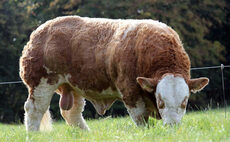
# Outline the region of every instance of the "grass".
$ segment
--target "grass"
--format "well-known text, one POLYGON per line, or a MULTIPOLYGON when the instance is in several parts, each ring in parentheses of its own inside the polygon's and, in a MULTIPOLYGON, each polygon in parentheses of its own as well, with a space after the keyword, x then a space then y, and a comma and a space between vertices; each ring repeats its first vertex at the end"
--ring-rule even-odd
POLYGON ((164 142, 188 142, 192 141, 199 142, 217 142, 221 141, 225 142, 230 141, 230 107, 227 110, 227 117, 225 120, 224 114, 224 110, 221 109, 187 113, 184 117, 181 125, 177 126, 163 126, 162 121, 158 121, 154 119, 149 120, 150 125, 149 128, 145 127, 141 128, 136 127, 132 121, 129 117, 119 118, 108 118, 96 120, 88 120, 87 122, 92 131, 89 132, 85 131, 65 125, 65 122, 54 122, 54 129, 50 132, 34 132, 26 133, 24 125, 14 125, 0 124, 0 141, 5 142, 23 142, 27 141, 36 142, 76 142, 80 141, 87 142, 117 142, 115 141, 123 142, 127 142, 131 141, 138 142, 147 142, 151 141, 164 142))

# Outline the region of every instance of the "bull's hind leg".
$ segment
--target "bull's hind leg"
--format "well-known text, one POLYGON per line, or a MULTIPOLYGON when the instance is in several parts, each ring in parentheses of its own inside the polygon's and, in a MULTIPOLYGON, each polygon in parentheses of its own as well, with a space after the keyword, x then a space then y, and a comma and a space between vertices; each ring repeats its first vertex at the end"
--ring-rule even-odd
POLYGON ((61 113, 67 124, 71 126, 76 126, 80 127, 80 128, 85 130, 89 130, 89 128, 86 123, 82 115, 82 113, 84 109, 85 103, 85 99, 81 96, 76 93, 77 92, 71 91, 68 93, 72 93, 74 97, 73 105, 71 109, 67 110, 63 110, 60 106, 61 113))
MULTIPOLYGON (((55 90, 57 86, 55 85, 50 85, 47 83, 47 79, 42 78, 38 86, 34 88, 31 88, 29 96, 24 106, 25 112, 25 122, 26 130, 29 131, 38 131, 40 126, 41 121, 43 117, 43 116, 48 109, 53 93, 55 90)), ((49 115, 49 114, 45 116, 51 117, 49 115)), ((48 122, 46 122, 46 126, 48 122)), ((50 120, 48 119, 47 119, 48 121, 50 120)))

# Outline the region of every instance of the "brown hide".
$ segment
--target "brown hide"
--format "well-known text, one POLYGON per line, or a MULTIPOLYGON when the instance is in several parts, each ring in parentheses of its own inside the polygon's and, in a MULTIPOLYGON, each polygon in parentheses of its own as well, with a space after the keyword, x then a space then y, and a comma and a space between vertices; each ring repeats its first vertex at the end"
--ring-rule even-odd
MULTIPOLYGON (((169 27, 161 23, 151 20, 115 20, 91 18, 83 18, 76 16, 69 16, 65 17, 60 17, 49 21, 42 25, 30 35, 30 40, 25 47, 20 62, 20 76, 29 88, 31 97, 34 89, 39 83, 42 77, 48 78, 48 83, 52 84, 56 83, 59 75, 71 74, 69 81, 72 87, 77 87, 83 90, 93 90, 99 92, 110 87, 114 90, 118 89, 123 95, 123 100, 127 106, 134 106, 138 98, 144 96, 147 103, 147 107, 156 109, 156 104, 155 97, 142 90, 136 82, 136 77, 148 77, 152 78, 158 82, 162 77, 166 73, 181 74, 187 82, 190 77, 190 62, 188 57, 177 34, 169 27), (49 73, 45 68, 49 68, 49 73), (133 24, 133 28, 129 29, 133 24)), ((112 98, 110 103, 119 98, 112 98)))

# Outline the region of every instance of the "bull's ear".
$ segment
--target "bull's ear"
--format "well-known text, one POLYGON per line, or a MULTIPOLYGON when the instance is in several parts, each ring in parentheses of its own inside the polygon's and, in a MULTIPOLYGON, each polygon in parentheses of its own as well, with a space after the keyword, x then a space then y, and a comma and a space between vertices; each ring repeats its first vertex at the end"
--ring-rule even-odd
POLYGON ((209 80, 209 79, 205 77, 200 77, 202 78, 190 79, 189 82, 189 88, 191 91, 191 92, 195 93, 201 91, 207 84, 208 86, 209 80))
POLYGON ((149 78, 141 77, 137 77, 136 79, 138 84, 143 88, 141 89, 143 89, 151 93, 152 92, 153 92, 155 87, 153 79, 149 78))

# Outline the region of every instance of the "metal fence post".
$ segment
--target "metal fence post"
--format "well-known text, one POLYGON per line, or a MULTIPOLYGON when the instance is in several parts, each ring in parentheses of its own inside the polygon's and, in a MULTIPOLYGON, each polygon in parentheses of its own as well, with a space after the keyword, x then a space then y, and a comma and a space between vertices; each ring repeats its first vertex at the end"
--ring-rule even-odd
POLYGON ((221 69, 222 83, 223 95, 224 101, 225 115, 225 120, 226 118, 226 106, 225 93, 224 79, 224 66, 225 65, 221 64, 221 69))

